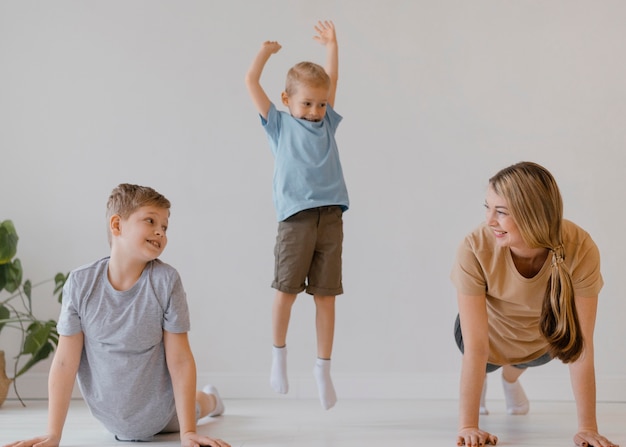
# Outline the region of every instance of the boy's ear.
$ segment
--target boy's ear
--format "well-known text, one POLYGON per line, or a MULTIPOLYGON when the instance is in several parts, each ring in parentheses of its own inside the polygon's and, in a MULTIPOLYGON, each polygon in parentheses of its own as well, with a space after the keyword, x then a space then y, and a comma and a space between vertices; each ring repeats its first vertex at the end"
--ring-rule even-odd
POLYGON ((109 227, 112 235, 116 236, 120 234, 121 232, 121 219, 120 215, 116 214, 112 216, 111 217, 109 223, 109 227))
POLYGON ((289 98, 286 92, 283 91, 281 94, 281 98, 282 102, 285 106, 288 106, 288 102, 289 98))

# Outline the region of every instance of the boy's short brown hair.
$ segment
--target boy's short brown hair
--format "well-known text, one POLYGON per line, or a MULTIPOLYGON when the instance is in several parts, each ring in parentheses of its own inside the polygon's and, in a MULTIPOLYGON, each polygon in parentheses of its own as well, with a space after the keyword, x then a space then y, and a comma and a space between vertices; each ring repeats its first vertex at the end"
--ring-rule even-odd
POLYGON ((287 73, 285 92, 289 97, 296 91, 298 84, 304 84, 316 87, 330 87, 330 78, 322 66, 319 65, 312 62, 304 61, 293 66, 287 73))
POLYGON ((159 193, 150 187, 135 185, 134 184, 122 183, 112 190, 108 200, 106 213, 107 221, 107 228, 109 243, 111 243, 111 232, 108 223, 113 215, 118 215, 122 218, 127 218, 135 211, 144 206, 155 206, 169 210, 171 205, 169 200, 159 193))

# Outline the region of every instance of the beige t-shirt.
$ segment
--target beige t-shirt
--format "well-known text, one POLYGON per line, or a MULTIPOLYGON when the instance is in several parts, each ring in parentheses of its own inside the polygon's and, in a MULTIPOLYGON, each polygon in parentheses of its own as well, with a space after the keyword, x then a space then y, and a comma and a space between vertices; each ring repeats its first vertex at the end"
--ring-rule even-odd
MULTIPOLYGON (((526 278, 517 271, 508 247, 498 247, 492 232, 487 225, 483 224, 467 236, 459 247, 451 278, 459 293, 474 296, 486 294, 488 318, 490 351, 488 362, 497 365, 524 363, 535 359, 547 352, 548 344, 541 334, 539 328, 542 303, 550 275, 552 256, 548 256, 540 272, 532 278, 526 278)), ((563 237, 565 252, 564 261, 570 270, 576 297, 597 297, 603 285, 600 269, 600 257, 597 247, 587 232, 570 221, 563 220, 563 237)))

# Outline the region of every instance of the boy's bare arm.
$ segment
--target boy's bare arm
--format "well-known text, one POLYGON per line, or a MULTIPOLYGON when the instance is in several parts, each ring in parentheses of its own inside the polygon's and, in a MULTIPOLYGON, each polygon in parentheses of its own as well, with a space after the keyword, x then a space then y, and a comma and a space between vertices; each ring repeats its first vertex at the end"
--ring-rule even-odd
POLYGON ((195 413, 196 397, 196 364, 189 343, 187 333, 172 333, 164 330, 164 344, 167 366, 171 377, 180 429, 181 447, 188 447, 194 446, 231 447, 224 441, 200 435, 196 431, 196 417, 195 413))
POLYGON ((196 428, 195 417, 196 368, 194 359, 188 342, 187 333, 172 333, 164 330, 164 346, 167 366, 171 377, 179 422, 181 436, 186 432, 195 432, 196 428))
POLYGON ((58 346, 52 364, 49 376, 49 402, 48 433, 58 435, 60 441, 62 431, 68 410, 82 352, 84 341, 84 337, 82 332, 71 336, 60 336, 58 346))
POLYGON ((271 102, 260 83, 260 79, 264 68, 271 55, 276 53, 281 49, 281 45, 275 41, 267 41, 262 44, 261 48, 254 59, 246 75, 246 84, 251 98, 260 115, 265 119, 267 119, 271 102))
POLYGON ((325 70, 330 78, 331 82, 328 103, 333 107, 334 107, 338 78, 338 47, 335 29, 335 27, 332 21, 319 21, 315 28, 315 29, 318 34, 313 38, 326 47, 327 51, 325 70))

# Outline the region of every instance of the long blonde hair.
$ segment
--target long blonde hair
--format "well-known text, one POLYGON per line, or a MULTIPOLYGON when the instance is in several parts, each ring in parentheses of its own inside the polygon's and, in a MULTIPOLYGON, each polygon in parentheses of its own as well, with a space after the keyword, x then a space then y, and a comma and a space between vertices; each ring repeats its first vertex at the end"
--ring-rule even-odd
POLYGON ((568 267, 564 262, 565 256, 562 237, 563 207, 561 194, 555 180, 548 170, 538 164, 530 162, 520 162, 501 170, 488 181, 496 193, 507 201, 511 215, 515 221, 526 244, 531 248, 548 248, 552 254, 551 273, 544 297, 540 322, 540 331, 549 343, 550 354, 566 363, 575 361, 581 354, 583 347, 583 339, 575 304, 573 284, 568 267))

